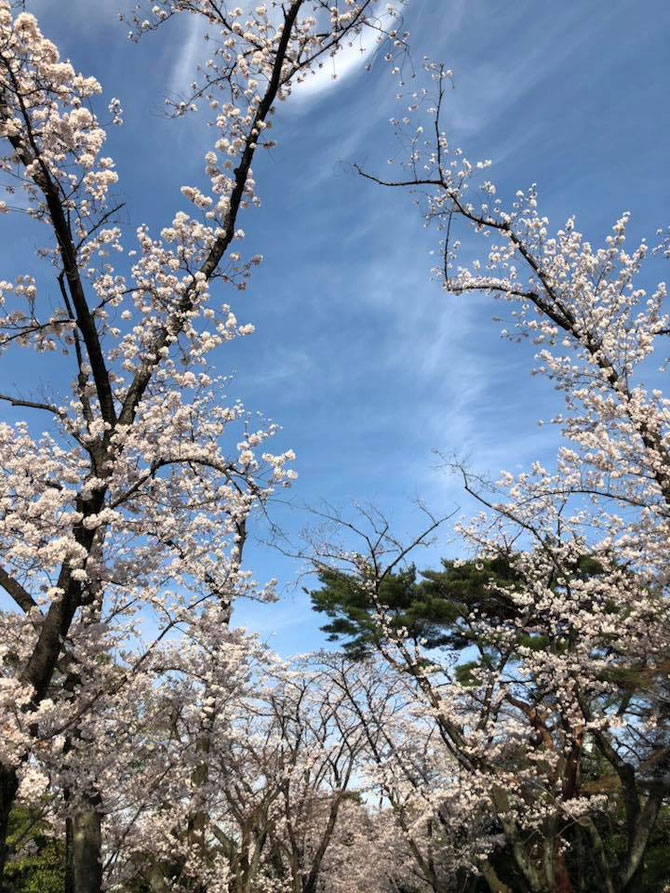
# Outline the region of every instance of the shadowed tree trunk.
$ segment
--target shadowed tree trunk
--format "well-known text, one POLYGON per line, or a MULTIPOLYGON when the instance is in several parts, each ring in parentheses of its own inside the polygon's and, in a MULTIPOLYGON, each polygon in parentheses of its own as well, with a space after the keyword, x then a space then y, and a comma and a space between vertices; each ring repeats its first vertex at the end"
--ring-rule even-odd
POLYGON ((512 889, 508 885, 501 881, 491 863, 488 860, 483 863, 481 871, 490 889, 491 893, 512 893, 512 889))
POLYGON ((100 893, 102 886, 101 836, 102 824, 102 816, 96 807, 99 803, 99 798, 91 798, 67 821, 66 836, 66 893, 100 893))
POLYGON ((8 851, 6 842, 9 817, 13 801, 18 787, 18 783, 15 771, 9 768, 0 766, 0 889, 4 891, 4 887, 2 883, 4 868, 7 859, 8 851))

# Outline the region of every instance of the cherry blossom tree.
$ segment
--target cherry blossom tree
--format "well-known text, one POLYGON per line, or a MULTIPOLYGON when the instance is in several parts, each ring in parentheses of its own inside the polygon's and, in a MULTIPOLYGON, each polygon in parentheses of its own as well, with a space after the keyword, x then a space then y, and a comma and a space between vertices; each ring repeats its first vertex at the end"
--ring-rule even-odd
MULTIPOLYGON (((297 0, 245 10, 206 0, 161 0, 130 15, 132 37, 159 30, 165 21, 181 14, 201 15, 212 36, 213 55, 195 80, 192 97, 172 110, 184 114, 202 100, 211 108, 215 137, 203 160, 210 184, 206 192, 185 184, 181 191, 190 211, 180 209, 158 234, 141 225, 135 248, 124 247, 114 161, 103 153, 107 127, 123 123, 118 100, 100 106, 100 83, 76 71, 41 30, 34 16, 0 0, 0 132, 5 148, 0 164, 8 193, 0 208, 3 214, 25 213, 34 220, 43 244, 36 269, 0 283, 2 348, 59 353, 63 369, 53 399, 9 392, 0 398, 23 414, 20 421, 0 426, 1 586, 16 608, 2 613, 2 741, 0 755, 0 869, 6 857, 5 832, 12 803, 40 795, 49 781, 36 768, 63 762, 62 796, 67 803, 68 884, 77 891, 100 889, 102 820, 109 808, 102 741, 112 741, 107 724, 125 696, 151 666, 160 644, 180 634, 206 648, 229 648, 215 633, 227 625, 232 599, 242 594, 265 598, 271 591, 258 586, 241 564, 248 517, 264 504, 274 485, 290 483, 292 453, 272 454, 265 444, 276 428, 252 426, 241 404, 226 398, 223 382, 208 365, 208 354, 231 339, 251 334, 253 326, 239 323, 230 304, 213 294, 214 287, 241 288, 260 257, 242 258, 239 215, 258 201, 252 167, 256 153, 272 144, 267 132, 275 105, 340 47, 367 32, 372 42, 385 36, 368 0, 330 4, 315 0, 297 0), (59 301, 50 302, 51 276, 58 285, 59 301)), ((219 709, 216 691, 207 694, 210 716, 219 709)), ((207 754, 209 735, 204 717, 200 753, 207 754)), ((194 775, 206 787, 206 756, 194 775)), ((203 820, 191 816, 195 838, 203 820)))
POLYGON ((102 836, 103 874, 107 888, 126 891, 144 885, 153 891, 202 889, 240 893, 258 890, 313 891, 322 888, 326 854, 340 832, 340 813, 355 795, 350 790, 354 771, 359 767, 365 731, 347 699, 317 662, 285 664, 240 631, 221 630, 219 634, 227 645, 213 654, 211 648, 168 645, 155 651, 151 666, 104 715, 89 713, 79 735, 93 744, 70 754, 66 767, 56 761, 41 768, 51 776, 52 821, 58 821, 63 809, 64 774, 91 775, 107 806, 102 836), (109 749, 109 730, 114 734, 114 748, 109 749))
POLYGON ((386 877, 378 870, 377 889, 401 889, 439 893, 464 888, 473 870, 496 842, 482 797, 474 797, 468 787, 453 784, 459 767, 452 754, 444 748, 439 726, 430 707, 417 701, 413 685, 407 674, 371 655, 361 662, 334 655, 323 659, 334 684, 344 693, 365 732, 366 745, 360 769, 365 785, 368 815, 363 827, 370 845, 377 849, 386 877))
MULTIPOLYGON (((367 551, 329 546, 317 560, 331 588, 335 569, 360 593, 354 610, 343 611, 350 625, 342 636, 366 635, 369 645, 405 683, 400 714, 406 723, 422 715, 432 736, 429 748, 419 749, 420 725, 376 752, 386 796, 402 820, 404 810, 424 816, 425 826, 413 825, 414 856, 432 890, 448 889, 447 880, 427 871, 426 834, 428 817, 450 828, 449 840, 464 838, 459 823, 480 831, 459 856, 451 850, 446 866, 483 874, 492 889, 569 890, 588 859, 601 887, 613 890, 636 889, 642 870, 642 860, 667 792, 667 688, 664 647, 668 606, 646 577, 621 566, 608 550, 584 556, 585 540, 549 509, 543 517, 531 501, 528 522, 540 542, 534 548, 518 552, 519 520, 498 506, 461 529, 480 565, 503 558, 513 573, 489 576, 475 601, 465 598, 459 574, 429 574, 430 583, 440 585, 446 609, 439 622, 452 631, 449 647, 430 647, 418 624, 402 626, 398 616, 413 617, 385 583, 409 551, 392 536, 386 521, 372 528, 346 520, 345 532, 358 531, 367 551), (604 838, 612 822, 627 842, 624 854, 604 838), (504 880, 495 871, 501 855, 512 857, 515 875, 504 880), (377 633, 369 637, 371 620, 377 633)), ((369 697, 362 712, 369 724, 381 711, 369 697)), ((392 726, 393 711, 377 721, 386 730, 392 726)))
POLYGON ((485 292, 505 302, 518 337, 537 344, 537 368, 566 398, 557 463, 489 482, 454 464, 480 512, 456 526, 483 578, 477 600, 453 599, 455 564, 429 578, 447 608, 434 623, 401 623, 392 590, 414 599, 410 555, 443 520, 405 546, 380 516, 369 511, 361 524, 334 519, 356 546, 320 545, 312 557, 317 571, 354 589, 360 610, 347 629, 376 656, 359 665, 332 655, 285 665, 228 622, 235 597, 273 598, 273 586, 258 584, 242 563, 248 525, 278 486, 291 484, 293 452, 272 453, 273 424, 254 424, 211 363, 211 352, 254 330, 235 315, 233 298, 262 258, 244 256, 242 216, 259 201, 252 166, 257 152, 273 145, 269 132, 276 107, 346 44, 390 40, 390 56, 405 49, 390 12, 380 21, 370 0, 293 0, 242 9, 212 0, 160 0, 127 16, 133 40, 159 39, 167 21, 184 14, 202 17, 211 52, 185 96, 168 105, 176 117, 207 107, 215 135, 203 158, 208 187, 183 186, 181 207, 158 233, 140 225, 131 246, 121 224, 114 161, 103 153, 107 129, 123 122, 118 100, 100 105, 101 85, 66 62, 23 5, 0 0, 1 217, 26 214, 41 242, 34 269, 0 281, 0 346, 54 353, 61 371, 48 395, 0 393, 14 420, 0 425, 0 584, 7 607, 0 615, 0 879, 11 809, 18 803, 65 838, 66 890, 79 893, 102 890, 209 893, 354 893, 358 865, 370 889, 442 893, 482 875, 492 890, 568 891, 581 882, 584 862, 607 893, 636 890, 653 830, 670 791, 667 544, 670 538, 670 402, 662 395, 654 350, 670 331, 664 285, 647 292, 643 263, 669 253, 668 241, 626 249, 627 214, 618 221, 603 248, 594 249, 570 220, 552 235, 532 186, 505 208, 483 170, 450 145, 441 122, 448 71, 428 65, 434 88, 411 98, 415 115, 432 100, 430 137, 407 116, 395 123, 410 152, 403 173, 394 181, 360 171, 378 184, 414 189, 427 221, 439 230, 441 264, 435 272, 449 293, 485 292), (458 226, 487 241, 483 259, 460 265, 458 226), (501 852, 511 859, 510 885, 498 872, 501 852), (619 851, 607 844, 607 825, 625 842, 619 851))
MULTIPOLYGON (((275 683, 264 692, 261 707, 260 728, 247 738, 253 750, 261 732, 264 749, 258 754, 245 750, 238 764, 242 772, 248 767, 267 780, 266 785, 272 792, 273 806, 266 815, 265 833, 272 856, 271 866, 274 874, 296 893, 314 893, 321 888, 325 856, 339 828, 341 811, 350 799, 354 773, 358 766, 365 737, 364 730, 355 712, 350 709, 345 695, 318 664, 303 666, 298 663, 283 672, 275 683)), ((242 814, 249 809, 251 784, 247 788, 238 786, 238 773, 227 770, 231 783, 231 797, 237 797, 237 813, 242 814)), ((257 889, 247 880, 240 890, 257 889)))
MULTIPOLYGON (((511 339, 529 339, 538 347, 536 373, 548 376, 565 400, 565 411, 555 419, 565 437, 552 471, 535 462, 532 470, 491 483, 452 462, 482 512, 472 521, 457 526, 478 562, 502 560, 514 571, 511 581, 491 580, 483 589, 498 610, 467 609, 461 620, 470 627, 476 652, 466 675, 395 623, 394 609, 382 599, 382 586, 406 552, 376 519, 359 533, 363 551, 326 549, 316 566, 347 568, 365 597, 379 634, 371 637, 388 663, 413 677, 418 698, 434 710, 444 743, 475 796, 487 796, 513 855, 519 882, 534 891, 571 890, 570 852, 586 852, 603 890, 635 890, 652 829, 668 793, 668 542, 670 531, 670 403, 656 384, 665 367, 653 354, 669 331, 664 283, 649 291, 642 284, 645 259, 668 254, 667 240, 626 249, 627 214, 616 223, 603 248, 597 250, 576 230, 573 218, 551 236, 548 220, 539 213, 535 186, 518 194, 509 209, 496 196, 495 186, 481 175, 491 163, 474 164, 450 144, 441 122, 448 72, 441 66, 428 65, 436 90, 413 94, 414 115, 427 111, 433 122, 427 132, 408 115, 394 123, 409 150, 403 174, 394 180, 358 170, 376 184, 413 189, 427 221, 439 230, 442 262, 435 272, 449 293, 485 292, 508 303, 514 326, 511 339), (607 853, 600 831, 603 817, 622 810, 625 854, 607 853), (460 225, 487 244, 484 259, 459 266, 460 225), (587 778, 596 756, 610 769, 609 781, 587 778)), ((486 875, 495 890, 505 888, 488 865, 486 875)))

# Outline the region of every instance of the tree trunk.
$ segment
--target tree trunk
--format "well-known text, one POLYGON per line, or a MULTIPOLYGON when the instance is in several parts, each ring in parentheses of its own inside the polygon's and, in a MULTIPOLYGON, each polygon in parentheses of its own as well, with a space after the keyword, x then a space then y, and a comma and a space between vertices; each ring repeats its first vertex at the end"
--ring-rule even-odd
POLYGON ((663 795, 657 792, 653 792, 648 797, 643 808, 639 813, 634 824, 633 832, 629 840, 629 849, 624 873, 622 879, 622 889, 633 892, 637 887, 637 882, 639 878, 639 874, 643 867, 642 862, 649 840, 650 835, 656 823, 663 800, 663 795))
POLYGON ((557 837, 555 844, 556 849, 554 863, 554 888, 557 893, 572 893, 573 889, 572 880, 567 865, 564 848, 561 845, 561 838, 557 837))
MULTIPOLYGON (((67 816, 65 826, 65 836, 66 840, 65 857, 65 882, 64 893, 74 893, 74 837, 73 820, 71 816, 67 816)), ((65 799, 67 800, 67 790, 65 799)))
POLYGON ((101 832, 102 816, 91 803, 89 808, 80 810, 69 819, 67 838, 68 845, 67 864, 66 893, 100 893, 102 886, 101 832))
POLYGON ((10 768, 0 766, 0 890, 4 890, 3 878, 4 874, 4 868, 8 854, 8 849, 6 844, 8 823, 11 809, 18 786, 18 780, 15 771, 10 768))
POLYGON ((162 863, 159 863, 152 865, 148 875, 148 882, 151 893, 169 893, 169 887, 167 882, 165 879, 164 867, 162 863))
POLYGON ((612 876, 602 840, 593 820, 590 816, 582 816, 576 821, 587 837, 586 844, 591 860, 597 871, 600 877, 601 888, 604 893, 615 893, 614 881, 612 876))
POLYGON ((490 862, 487 860, 482 864, 481 871, 490 889, 491 893, 513 893, 512 889, 508 885, 501 881, 490 862))
MULTIPOLYGON (((537 865, 532 850, 527 847, 520 834, 515 819, 510 818, 510 810, 509 799, 506 791, 498 785, 494 785, 491 795, 492 801, 503 829, 506 840, 510 846, 516 867, 532 893, 553 893, 552 885, 546 883, 543 868, 537 865)), ((553 840, 552 842, 551 856, 553 860, 553 840)))

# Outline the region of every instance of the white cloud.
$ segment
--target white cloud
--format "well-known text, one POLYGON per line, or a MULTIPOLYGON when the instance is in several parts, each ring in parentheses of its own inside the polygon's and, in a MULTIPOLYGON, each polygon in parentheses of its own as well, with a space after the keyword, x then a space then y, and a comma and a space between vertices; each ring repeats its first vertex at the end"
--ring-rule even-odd
MULTIPOLYGON (((379 46, 376 38, 376 34, 392 27, 393 17, 385 11, 386 1, 382 0, 373 6, 371 16, 379 30, 366 30, 341 48, 335 56, 326 56, 304 80, 293 87, 293 100, 303 103, 312 100, 346 81, 354 74, 363 70, 379 46)), ((204 56, 204 45, 201 41, 207 28, 207 21, 201 15, 191 15, 182 40, 182 48, 173 69, 170 81, 170 90, 175 93, 183 92, 194 78, 196 66, 200 56, 204 56)), ((253 4, 248 0, 239 4, 244 10, 253 4)))
POLYGON ((171 73, 169 84, 169 90, 174 94, 179 94, 187 91, 190 84, 196 77, 196 68, 201 56, 203 56, 205 45, 202 39, 207 29, 207 21, 202 15, 190 14, 187 25, 182 30, 182 48, 171 73))
MULTIPOLYGON (((350 43, 343 46, 334 57, 328 57, 302 82, 295 87, 293 94, 298 101, 310 101, 350 78, 353 74, 362 71, 379 47, 377 36, 393 27, 394 17, 385 10, 386 4, 383 0, 373 6, 370 18, 376 21, 376 30, 367 29, 350 43)), ((409 5, 410 0, 405 5, 409 5)))

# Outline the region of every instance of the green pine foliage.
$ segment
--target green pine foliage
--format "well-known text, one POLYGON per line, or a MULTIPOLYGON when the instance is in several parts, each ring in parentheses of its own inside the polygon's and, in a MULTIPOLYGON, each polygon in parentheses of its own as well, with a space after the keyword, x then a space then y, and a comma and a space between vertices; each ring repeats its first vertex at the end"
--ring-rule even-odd
POLYGON ((17 805, 10 814, 8 844, 13 853, 5 869, 5 885, 3 889, 12 893, 63 893, 65 886, 65 842, 58 836, 54 836, 53 829, 40 816, 38 812, 17 805))
MULTIPOLYGON (((462 650, 475 641, 468 617, 475 611, 481 616, 502 622, 513 617, 516 609, 511 599, 505 595, 504 588, 512 589, 519 581, 509 561, 501 557, 488 560, 459 562, 444 559, 440 570, 428 570, 418 573, 414 565, 385 576, 378 585, 375 597, 379 605, 384 608, 392 628, 405 629, 412 639, 424 640, 427 648, 447 647, 462 650)), ((318 573, 321 588, 309 592, 314 610, 328 615, 329 621, 322 628, 331 641, 343 641, 343 650, 352 658, 359 659, 368 655, 381 640, 382 634, 375 618, 376 605, 359 578, 335 569, 325 568, 318 573)))

